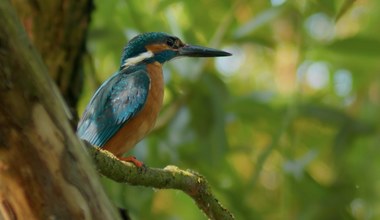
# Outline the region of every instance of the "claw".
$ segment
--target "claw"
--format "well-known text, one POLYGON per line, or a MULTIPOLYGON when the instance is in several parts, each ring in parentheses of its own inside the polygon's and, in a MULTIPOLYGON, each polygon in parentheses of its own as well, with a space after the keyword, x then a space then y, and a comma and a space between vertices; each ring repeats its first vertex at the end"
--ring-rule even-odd
POLYGON ((145 166, 144 163, 136 159, 137 158, 133 156, 129 156, 129 157, 118 158, 121 160, 127 162, 133 163, 136 167, 141 168, 144 166, 145 166))

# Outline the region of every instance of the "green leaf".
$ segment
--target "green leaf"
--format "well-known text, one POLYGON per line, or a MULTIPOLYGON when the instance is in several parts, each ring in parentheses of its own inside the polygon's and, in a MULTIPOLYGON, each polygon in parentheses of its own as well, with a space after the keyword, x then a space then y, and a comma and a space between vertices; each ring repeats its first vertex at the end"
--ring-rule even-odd
POLYGON ((352 37, 354 38, 349 38, 341 40, 338 40, 327 46, 328 49, 336 53, 347 54, 345 55, 365 56, 376 57, 380 56, 380 40, 371 38, 363 37, 352 37))
POLYGON ((336 16, 336 19, 335 20, 337 21, 352 7, 355 1, 356 0, 345 0, 345 1, 339 11, 336 16))

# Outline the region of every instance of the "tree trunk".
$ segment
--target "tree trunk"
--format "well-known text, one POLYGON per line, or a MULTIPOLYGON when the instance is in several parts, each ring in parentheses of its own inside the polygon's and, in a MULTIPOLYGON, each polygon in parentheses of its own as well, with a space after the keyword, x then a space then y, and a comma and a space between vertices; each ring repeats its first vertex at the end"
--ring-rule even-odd
POLYGON ((91 164, 86 152, 75 135, 68 122, 69 112, 64 110, 64 104, 55 85, 48 76, 47 69, 29 41, 18 20, 15 12, 8 0, 1 0, 0 5, 0 65, 0 219, 119 219, 118 215, 108 200, 98 180, 97 174, 91 164))
POLYGON ((76 116, 76 109, 77 103, 83 84, 83 67, 82 60, 86 52, 85 48, 86 36, 89 24, 91 12, 93 8, 93 4, 92 0, 35 0, 31 1, 19 0, 11 0, 24 26, 33 44, 40 53, 47 67, 50 75, 56 83, 60 91, 74 116, 76 116))

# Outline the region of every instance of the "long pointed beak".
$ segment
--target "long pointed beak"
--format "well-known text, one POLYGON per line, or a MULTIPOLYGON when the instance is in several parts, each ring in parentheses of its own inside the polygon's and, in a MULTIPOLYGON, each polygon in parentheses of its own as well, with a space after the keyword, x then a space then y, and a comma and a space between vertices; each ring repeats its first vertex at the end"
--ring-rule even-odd
POLYGON ((180 48, 179 49, 179 56, 196 57, 213 57, 226 56, 230 56, 233 54, 224 51, 211 48, 204 47, 200 46, 190 45, 186 45, 180 48))

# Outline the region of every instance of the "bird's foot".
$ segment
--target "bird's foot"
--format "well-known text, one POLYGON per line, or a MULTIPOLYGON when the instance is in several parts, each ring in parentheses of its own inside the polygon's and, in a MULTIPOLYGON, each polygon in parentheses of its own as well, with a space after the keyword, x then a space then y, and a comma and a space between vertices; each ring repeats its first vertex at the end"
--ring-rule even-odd
POLYGON ((133 163, 136 167, 141 168, 145 166, 144 163, 136 159, 136 157, 132 156, 127 156, 129 157, 126 157, 118 158, 123 161, 133 163))

